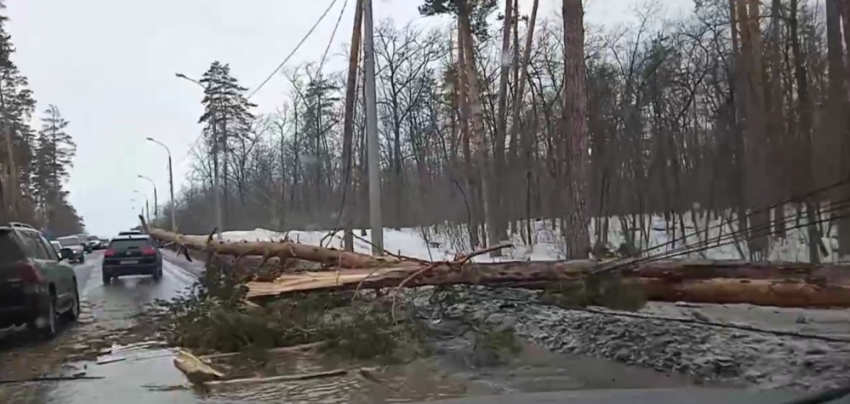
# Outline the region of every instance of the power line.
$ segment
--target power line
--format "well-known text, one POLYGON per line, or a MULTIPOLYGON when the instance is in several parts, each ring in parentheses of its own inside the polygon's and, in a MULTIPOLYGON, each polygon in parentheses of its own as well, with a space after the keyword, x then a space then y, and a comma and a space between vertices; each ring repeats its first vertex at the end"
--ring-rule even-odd
POLYGON ((291 58, 309 37, 314 31, 336 3, 338 0, 332 0, 331 4, 328 6, 320 17, 307 33, 290 53, 255 90, 250 93, 247 98, 249 100, 271 80, 283 67, 291 58))
POLYGON ((345 10, 349 0, 344 0, 343 5, 333 30, 329 41, 325 49, 316 72, 316 77, 320 74, 323 67, 324 62, 325 62, 331 46, 341 22, 344 15, 345 10))
MULTIPOLYGON (((246 100, 249 100, 272 79, 294 55, 312 34, 321 22, 327 15, 338 0, 332 0, 330 4, 319 18, 291 52, 286 57, 264 81, 254 90, 249 94, 246 100)), ((192 152, 198 145, 200 140, 203 136, 203 131, 195 140, 187 152, 178 164, 181 164, 192 152)), ((340 17, 333 32, 335 33, 339 25, 342 15, 340 17)), ((327 53, 327 47, 325 53, 323 56, 322 63, 327 53)), ((345 9, 345 4, 343 7, 343 13, 345 9)), ((347 0, 344 1, 347 5, 347 0)), ((329 43, 328 48, 331 47, 329 43)), ((331 39, 333 39, 333 34, 331 39)))

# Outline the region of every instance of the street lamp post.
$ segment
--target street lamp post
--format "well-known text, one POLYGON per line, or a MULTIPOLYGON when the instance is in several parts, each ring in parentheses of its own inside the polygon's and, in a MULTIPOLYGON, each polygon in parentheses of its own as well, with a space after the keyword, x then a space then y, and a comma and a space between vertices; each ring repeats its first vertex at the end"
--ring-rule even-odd
POLYGON ((144 179, 151 183, 152 186, 154 191, 154 220, 157 220, 158 216, 158 202, 157 189, 154 181, 151 179, 147 177, 138 174, 138 178, 144 179))
POLYGON ((175 215, 176 207, 174 197, 173 169, 172 162, 172 156, 168 147, 164 144, 156 140, 151 137, 147 137, 147 140, 157 144, 161 146, 166 150, 168 157, 169 185, 171 208, 170 217, 171 215, 171 228, 172 232, 177 232, 175 215))
MULTIPOLYGON (((217 127, 214 121, 211 126, 213 141, 213 149, 212 151, 214 163, 213 176, 213 195, 214 199, 213 203, 214 207, 214 212, 216 227, 216 236, 219 241, 221 240, 222 227, 221 200, 220 194, 221 190, 219 184, 219 176, 217 163, 218 161, 218 146, 217 127)), ((206 91, 208 88, 199 81, 191 78, 181 73, 175 73, 176 77, 195 83, 206 91)), ((213 115, 215 115, 215 104, 214 101, 211 105, 213 115)))

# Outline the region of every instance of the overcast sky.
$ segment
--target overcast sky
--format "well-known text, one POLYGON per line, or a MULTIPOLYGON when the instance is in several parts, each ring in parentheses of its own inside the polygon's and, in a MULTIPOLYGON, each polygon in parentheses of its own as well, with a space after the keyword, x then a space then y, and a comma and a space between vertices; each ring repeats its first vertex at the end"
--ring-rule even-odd
MULTIPOLYGON (((149 176, 156 183, 161 203, 168 199, 167 155, 162 147, 144 140, 150 135, 168 145, 174 158, 175 186, 178 191, 191 165, 186 154, 201 131, 197 121, 201 113, 202 88, 174 76, 176 72, 199 78, 214 59, 230 64, 232 73, 245 86, 253 90, 264 80, 304 36, 332 0, 7 0, 10 33, 18 51, 12 56, 34 90, 39 115, 50 104, 55 104, 70 123, 68 130, 75 140, 78 150, 68 187, 71 203, 84 218, 88 232, 107 237, 136 224, 134 217, 143 201, 136 189, 153 199, 153 186, 137 175, 149 176)), ((588 0, 586 22, 596 25, 613 26, 630 22, 632 10, 646 0, 588 0)), ((345 0, 340 0, 287 66, 320 59, 345 0)), ((391 17, 399 25, 415 20, 426 23, 416 12, 421 0, 374 0, 375 21, 391 17)), ((259 113, 272 111, 284 101, 288 90, 285 79, 277 74, 253 99, 259 113)), ((349 0, 331 51, 338 51, 350 36, 355 0, 349 0)), ((690 0, 658 0, 669 14, 680 14, 683 7, 690 7, 690 0)), ((544 17, 558 13, 557 0, 541 0, 540 13, 544 17)), ((530 13, 531 0, 519 0, 522 13, 530 13)), ((345 65, 339 56, 327 64, 332 68, 345 65)))

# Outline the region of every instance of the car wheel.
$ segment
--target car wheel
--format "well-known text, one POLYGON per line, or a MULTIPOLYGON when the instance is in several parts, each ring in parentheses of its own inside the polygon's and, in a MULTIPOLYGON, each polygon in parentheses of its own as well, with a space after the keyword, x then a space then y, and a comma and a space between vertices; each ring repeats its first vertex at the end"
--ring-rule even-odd
POLYGON ((45 339, 51 339, 57 335, 57 323, 56 300, 55 296, 51 293, 46 313, 44 313, 44 318, 47 324, 39 325, 38 322, 38 318, 31 320, 27 325, 30 330, 38 334, 45 339))
POLYGON ((75 322, 79 318, 80 314, 80 302, 79 293, 76 282, 74 282, 74 298, 71 306, 67 313, 70 320, 75 322))
POLYGON ((159 281, 162 279, 162 270, 161 268, 157 268, 154 273, 153 276, 154 281, 158 282, 159 281))
POLYGON ((111 281, 111 276, 105 272, 102 275, 102 280, 104 285, 109 285, 111 281))

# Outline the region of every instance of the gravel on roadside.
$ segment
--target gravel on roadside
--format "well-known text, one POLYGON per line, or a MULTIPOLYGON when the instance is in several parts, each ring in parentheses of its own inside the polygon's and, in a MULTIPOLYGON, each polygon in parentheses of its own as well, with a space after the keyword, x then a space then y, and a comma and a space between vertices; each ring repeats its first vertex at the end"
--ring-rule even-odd
MULTIPOLYGON (((477 319, 513 327, 518 335, 555 352, 601 357, 630 365, 640 366, 666 372, 679 372, 700 380, 757 389, 787 389, 797 391, 821 390, 850 382, 850 343, 825 341, 760 332, 664 320, 621 316, 616 312, 601 313, 567 309, 538 303, 535 292, 515 289, 489 289, 472 287, 460 292, 467 298, 444 309, 444 315, 450 317, 470 316, 477 319)), ((429 311, 431 306, 428 300, 431 291, 419 290, 411 301, 418 310, 429 311)))

